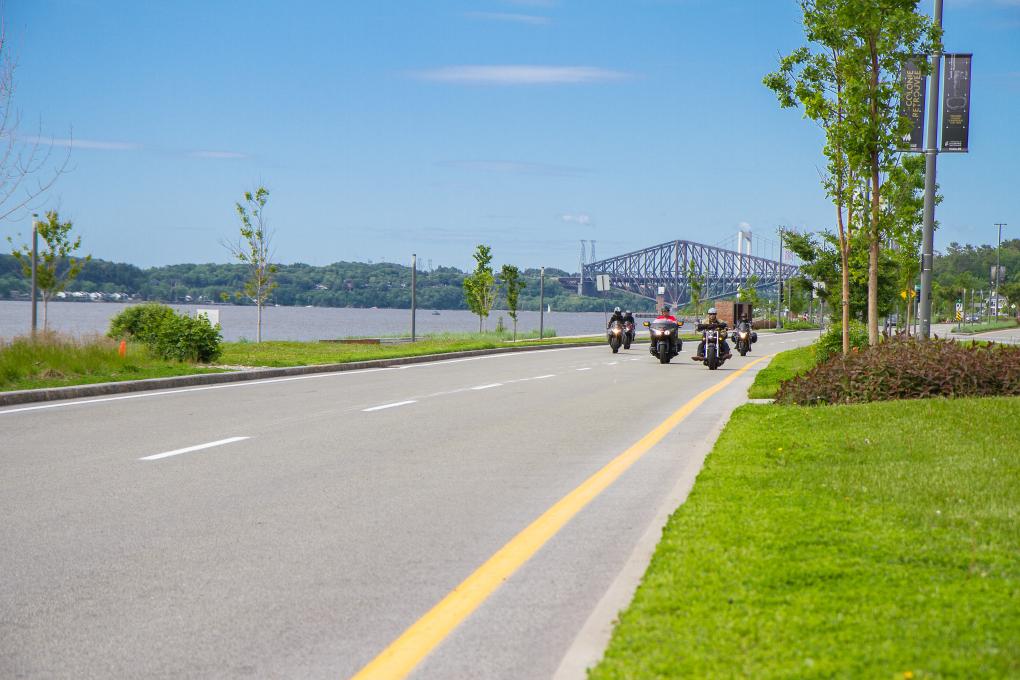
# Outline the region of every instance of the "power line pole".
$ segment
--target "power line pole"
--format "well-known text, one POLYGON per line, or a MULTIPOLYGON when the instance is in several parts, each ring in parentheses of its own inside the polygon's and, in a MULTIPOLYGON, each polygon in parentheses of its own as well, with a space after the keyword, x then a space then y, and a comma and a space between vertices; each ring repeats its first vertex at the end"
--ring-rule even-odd
MULTIPOLYGON (((919 311, 920 321, 920 336, 924 339, 930 338, 932 305, 931 295, 932 283, 936 172, 936 162, 938 151, 938 116, 941 54, 941 48, 937 46, 931 57, 930 98, 928 102, 925 159, 925 186, 923 216, 919 311)), ((940 29, 942 25, 943 7, 943 0, 935 0, 933 20, 936 28, 940 29)))
POLYGON ((1000 256, 1001 244, 1002 228, 1008 224, 1004 223, 997 223, 993 226, 998 226, 998 237, 996 259, 996 266, 994 280, 994 291, 995 311, 995 321, 998 322, 999 304, 998 290, 999 288, 999 280, 1001 276, 1000 265, 1000 256))
POLYGON ((779 283, 777 297, 777 319, 776 330, 783 328, 781 319, 783 292, 783 229, 779 228, 779 266, 778 271, 779 283))

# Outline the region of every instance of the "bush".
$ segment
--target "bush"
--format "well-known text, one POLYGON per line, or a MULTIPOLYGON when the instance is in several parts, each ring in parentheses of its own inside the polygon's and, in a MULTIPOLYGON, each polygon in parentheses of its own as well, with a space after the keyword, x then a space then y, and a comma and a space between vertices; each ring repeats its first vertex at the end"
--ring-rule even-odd
POLYGON ((791 321, 784 321, 783 324, 784 329, 791 330, 817 330, 818 326, 812 322, 797 320, 793 320, 791 321))
POLYGON ((852 352, 845 357, 838 354, 805 374, 783 383, 777 395, 777 402, 800 405, 868 402, 886 400, 944 397, 1020 396, 1020 347, 994 344, 982 345, 962 344, 952 340, 934 339, 925 341, 904 336, 897 336, 876 346, 852 352))
POLYGON ((176 317, 174 310, 168 306, 157 303, 146 303, 129 307, 111 319, 110 326, 106 336, 115 339, 136 339, 147 344, 155 340, 164 321, 176 317))
POLYGON ((196 318, 175 315, 164 320, 160 326, 158 334, 153 342, 147 343, 150 349, 155 355, 167 360, 210 362, 218 358, 222 352, 220 326, 211 326, 207 317, 203 316, 196 318))
MULTIPOLYGON (((834 322, 817 343, 816 356, 818 362, 823 363, 833 356, 842 355, 842 323, 834 322)), ((869 346, 867 326, 859 321, 851 319, 850 323, 849 342, 851 350, 865 348, 869 346)))
POLYGON ((111 320, 108 336, 112 338, 132 338, 144 343, 154 356, 167 360, 210 362, 218 358, 222 352, 220 326, 211 326, 206 317, 193 318, 177 314, 168 306, 156 303, 148 303, 127 308, 111 320))

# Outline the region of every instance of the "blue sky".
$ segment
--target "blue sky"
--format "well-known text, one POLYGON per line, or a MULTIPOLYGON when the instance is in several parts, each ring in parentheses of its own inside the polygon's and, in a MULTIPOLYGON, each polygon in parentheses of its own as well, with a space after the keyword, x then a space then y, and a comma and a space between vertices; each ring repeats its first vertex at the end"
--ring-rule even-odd
MULTIPOLYGON (((237 234, 233 204, 245 190, 264 183, 272 192, 268 212, 279 261, 318 264, 347 260, 409 262, 411 252, 434 265, 469 266, 475 243, 490 244, 497 263, 577 269, 580 239, 595 239, 598 258, 678 238, 713 244, 731 239, 744 222, 763 240, 783 224, 814 231, 832 224, 832 209, 819 189, 820 133, 796 111, 782 111, 760 81, 779 58, 804 42, 794 0, 386 0, 325 2, 76 0, 8 0, 5 10, 8 42, 17 58, 15 105, 22 115, 20 134, 52 136, 59 151, 72 135, 71 168, 37 207, 72 219, 93 256, 146 266, 182 262, 228 262, 221 240, 237 234)), ((995 222, 1009 223, 1004 236, 1020 236, 1020 163, 1020 0, 945 0, 946 51, 974 52, 970 154, 940 157, 938 179, 945 195, 935 244, 995 242, 995 222)), ((0 222, 0 237, 27 231, 28 220, 0 222)))

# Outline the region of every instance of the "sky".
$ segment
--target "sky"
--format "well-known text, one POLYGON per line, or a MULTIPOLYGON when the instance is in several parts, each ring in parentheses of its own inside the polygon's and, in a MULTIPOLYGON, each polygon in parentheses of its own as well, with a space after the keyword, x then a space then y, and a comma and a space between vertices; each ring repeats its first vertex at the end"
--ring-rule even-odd
MULTIPOLYGON (((99 258, 148 266, 187 262, 228 262, 223 241, 236 238, 239 223, 233 207, 246 191, 263 184, 271 193, 266 210, 278 262, 389 261, 470 268, 476 244, 491 245, 495 262, 577 270, 582 240, 593 241, 599 259, 679 238, 710 244, 733 243, 739 226, 747 224, 762 247, 781 225, 812 231, 832 226, 834 210, 820 189, 821 133, 796 110, 782 110, 761 81, 782 55, 805 43, 795 0, 364 0, 271 2, 260 0, 8 0, 3 8, 7 47, 16 61, 14 102, 19 140, 41 137, 58 159, 69 153, 67 170, 33 208, 72 219, 86 251, 99 258)), ((938 211, 937 251, 950 243, 995 243, 997 222, 1005 222, 1004 239, 1020 236, 1020 0, 945 0, 946 52, 974 52, 970 154, 939 155, 937 176, 945 198, 938 211)), ((0 238, 31 232, 24 211, 0 223, 0 238)))

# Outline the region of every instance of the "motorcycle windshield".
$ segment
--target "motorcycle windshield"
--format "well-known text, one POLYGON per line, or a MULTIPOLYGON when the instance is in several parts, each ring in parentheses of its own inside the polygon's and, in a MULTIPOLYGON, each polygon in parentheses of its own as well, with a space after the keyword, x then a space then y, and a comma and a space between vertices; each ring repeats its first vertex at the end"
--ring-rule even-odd
POLYGON ((655 330, 674 330, 678 328, 678 323, 668 320, 657 320, 650 323, 650 329, 655 330))

